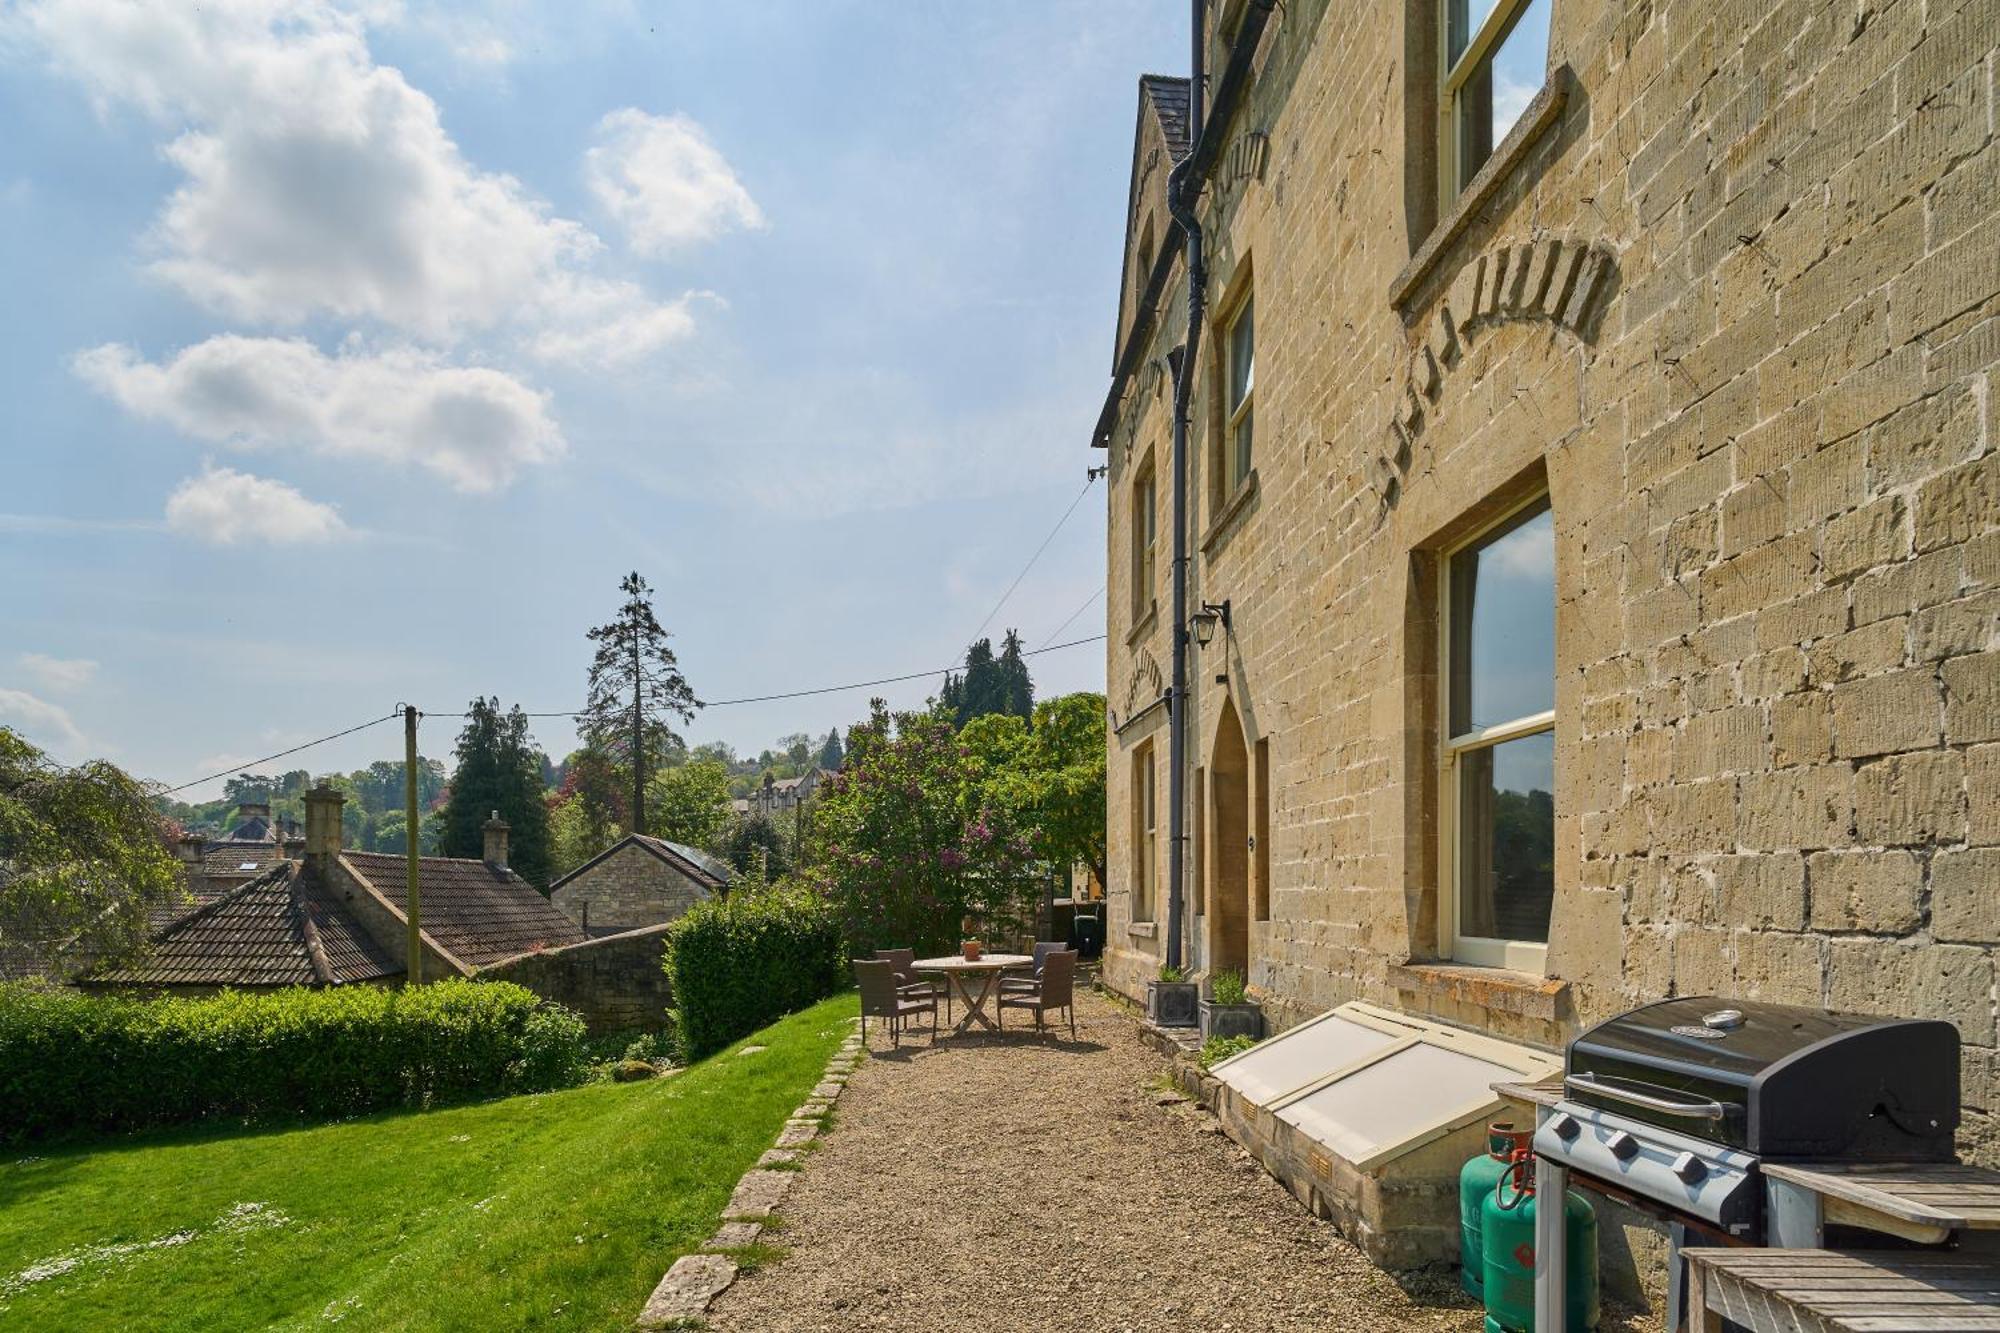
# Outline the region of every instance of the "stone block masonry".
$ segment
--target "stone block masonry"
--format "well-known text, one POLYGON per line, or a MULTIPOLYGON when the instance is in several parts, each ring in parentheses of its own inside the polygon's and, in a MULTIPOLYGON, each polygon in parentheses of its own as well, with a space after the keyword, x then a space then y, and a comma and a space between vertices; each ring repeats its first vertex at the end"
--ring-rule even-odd
POLYGON ((593 939, 580 944, 522 955, 479 970, 479 979, 512 981, 545 998, 579 1011, 593 1035, 635 1029, 654 1030, 664 1026, 672 994, 662 965, 666 923, 593 939))

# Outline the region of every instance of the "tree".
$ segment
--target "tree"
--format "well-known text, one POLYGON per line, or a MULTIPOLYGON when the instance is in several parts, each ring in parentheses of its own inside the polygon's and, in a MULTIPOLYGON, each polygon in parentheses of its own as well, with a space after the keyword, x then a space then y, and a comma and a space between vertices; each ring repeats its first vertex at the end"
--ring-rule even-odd
POLYGON ((778 744, 783 748, 784 754, 789 761, 795 774, 804 772, 813 760, 815 745, 812 737, 803 733, 792 733, 779 738, 778 744))
POLYGON ((763 865, 763 882, 768 883, 782 876, 791 868, 786 839, 776 823, 760 810, 740 817, 732 818, 710 848, 724 859, 740 874, 751 874, 761 859, 763 865))
POLYGON ((541 781, 543 755, 529 732, 528 719, 518 705, 503 715, 496 697, 473 699, 456 746, 457 763, 443 815, 442 846, 445 856, 477 858, 484 854, 484 825, 495 812, 510 825, 509 863, 516 873, 538 888, 546 887, 549 859, 548 811, 541 781))
POLYGON ((1009 629, 1004 639, 1002 653, 996 658, 990 639, 981 638, 968 649, 964 674, 947 673, 939 699, 940 708, 959 728, 978 716, 1005 714, 1027 719, 1033 707, 1033 687, 1017 632, 1009 629))
POLYGON ((1013 827, 1007 811, 988 802, 982 784, 973 780, 975 756, 947 720, 923 711, 891 716, 880 699, 873 701, 871 720, 850 730, 845 767, 820 787, 809 831, 810 865, 803 877, 837 907, 853 948, 914 947, 921 953, 942 952, 956 943, 969 916, 984 924, 980 928, 1016 933, 1031 918, 1040 886, 1032 874, 1029 842, 1013 827))
POLYGON ((824 770, 831 772, 838 770, 843 761, 844 753, 838 728, 829 729, 827 737, 820 751, 817 763, 824 770))
POLYGON ((1034 708, 1032 729, 1012 715, 991 715, 968 724, 961 738, 977 761, 977 773, 990 803, 1010 810, 1016 823, 1027 833, 1037 859, 1057 868, 1084 863, 1103 884, 1106 870, 1106 700, 1101 694, 1081 692, 1046 700, 1034 708))
POLYGON ((588 632, 597 649, 590 671, 586 708, 579 717, 580 729, 591 744, 605 750, 613 736, 622 736, 631 773, 631 825, 633 832, 647 833, 646 797, 651 758, 683 743, 666 722, 670 716, 689 721, 700 704, 687 683, 667 642, 669 634, 657 621, 651 603, 651 589, 636 571, 620 582, 627 599, 613 621, 588 632))
POLYGON ((186 901, 184 879, 170 845, 170 830, 142 784, 108 762, 96 761, 71 768, 58 765, 9 728, 0 727, 0 980, 8 979, 8 958, 21 959, 23 973, 66 973, 92 962, 117 964, 143 952, 152 911, 186 901))
POLYGON ((708 847, 722 832, 730 815, 727 771, 719 763, 701 758, 660 773, 651 782, 648 794, 656 812, 655 833, 661 838, 700 848, 708 847))

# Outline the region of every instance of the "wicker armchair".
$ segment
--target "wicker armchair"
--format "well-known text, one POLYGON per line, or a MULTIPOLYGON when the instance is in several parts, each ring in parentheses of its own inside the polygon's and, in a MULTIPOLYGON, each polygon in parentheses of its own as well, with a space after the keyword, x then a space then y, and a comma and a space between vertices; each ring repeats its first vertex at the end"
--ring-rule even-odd
POLYGON ((945 1022, 951 1022, 951 989, 942 977, 921 977, 914 968, 915 954, 911 948, 881 949, 875 952, 875 958, 889 962, 894 966, 899 990, 910 998, 942 997, 945 1005, 945 1022))
POLYGON ((1034 944, 1032 975, 1025 977, 1003 977, 999 982, 1001 993, 1032 991, 1038 987, 1045 960, 1050 954, 1067 950, 1069 946, 1062 942, 1041 941, 1034 944))
POLYGON ((937 1005, 934 997, 920 999, 902 994, 892 964, 884 960, 857 960, 852 963, 859 988, 862 1025, 862 1040, 866 1042, 867 1020, 871 1016, 887 1020, 893 1043, 899 1045, 901 1034, 911 1017, 926 1012, 930 1014, 933 1041, 937 1034, 937 1005))
POLYGON ((1047 954, 1043 961, 1040 981, 1032 991, 1003 992, 998 998, 996 1020, 1004 1030, 1004 1014, 1008 1008, 1025 1009, 1034 1012, 1037 1033, 1044 1032, 1047 1011, 1058 1010, 1067 1012, 1072 1039, 1076 1036, 1073 1002, 1073 987, 1077 953, 1072 950, 1060 950, 1047 954))

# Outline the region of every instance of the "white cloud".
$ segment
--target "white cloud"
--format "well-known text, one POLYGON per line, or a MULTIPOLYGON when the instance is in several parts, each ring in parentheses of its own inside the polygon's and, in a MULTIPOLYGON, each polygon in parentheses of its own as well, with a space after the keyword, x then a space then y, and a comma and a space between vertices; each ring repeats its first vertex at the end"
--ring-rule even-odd
MULTIPOLYGON (((474 167, 445 130, 435 101, 369 52, 366 17, 319 0, 212 0, 204 4, 134 4, 116 0, 37 0, 18 10, 10 26, 22 28, 106 110, 130 105, 173 135, 163 152, 185 177, 155 221, 153 270, 203 305, 236 318, 284 328, 317 316, 372 320, 424 339, 443 340, 474 330, 560 323, 602 244, 584 225, 558 217, 514 177, 474 167)), ((609 321, 643 325, 656 305, 639 287, 599 281, 590 299, 609 321)), ((685 332, 671 318, 659 317, 655 336, 685 332)))
POLYGON ((58 749, 72 761, 80 756, 87 742, 66 709, 21 690, 0 687, 0 726, 10 727, 39 747, 58 749))
POLYGON ((225 336, 210 338, 157 365, 121 344, 107 344, 79 354, 73 366, 80 377, 137 416, 164 422, 191 436, 236 448, 302 448, 319 454, 420 466, 467 492, 488 491, 507 484, 522 467, 551 462, 567 448, 549 410, 548 396, 495 369, 444 365, 434 354, 407 348, 375 353, 349 348, 330 358, 303 340, 225 336))
POLYGON ((586 152, 585 182, 606 212, 624 227, 634 249, 643 254, 658 255, 711 239, 737 227, 755 229, 765 226, 765 217, 724 157, 697 123, 685 115, 655 116, 630 107, 606 115, 597 126, 598 144, 586 152))
POLYGON ((100 663, 90 659, 65 659, 35 652, 22 652, 18 659, 19 667, 38 683, 46 688, 58 690, 74 690, 86 685, 95 677, 100 663))
POLYGON ((165 520, 171 531, 214 545, 233 545, 243 542, 262 542, 277 545, 316 544, 348 537, 352 534, 333 506, 310 499, 288 484, 225 468, 210 468, 198 477, 186 479, 168 497, 165 520))

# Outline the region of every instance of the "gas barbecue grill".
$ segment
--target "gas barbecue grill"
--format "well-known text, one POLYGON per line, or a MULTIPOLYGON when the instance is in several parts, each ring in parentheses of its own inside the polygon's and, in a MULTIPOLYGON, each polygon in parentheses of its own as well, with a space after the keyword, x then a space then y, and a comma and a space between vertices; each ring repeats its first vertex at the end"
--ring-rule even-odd
MULTIPOLYGON (((1783 1207, 1782 1192, 1768 1189, 1759 1168, 1764 1161, 1952 1161, 1959 1114, 1959 1036, 1948 1021, 1886 1018, 1708 997, 1686 997, 1645 1005, 1584 1031, 1568 1048, 1562 1099, 1541 1117, 1534 1141, 1540 1189, 1557 1198, 1565 1180, 1630 1202, 1668 1222, 1676 1248, 1688 1232, 1738 1244, 1787 1244, 1771 1200, 1783 1207)), ((1680 1275, 1676 1252, 1669 1308, 1678 1309, 1680 1275)), ((1563 1258, 1553 1253, 1555 1290, 1560 1291, 1563 1258)), ((1560 1249, 1559 1231, 1537 1242, 1560 1249)))

